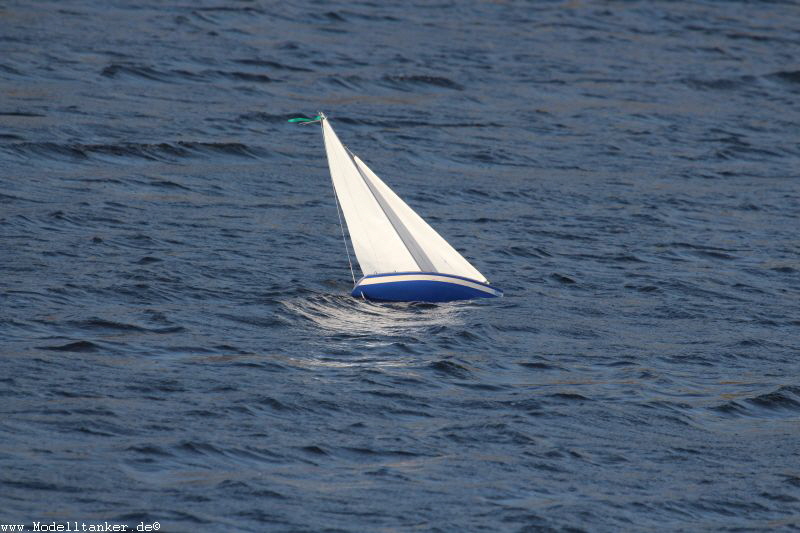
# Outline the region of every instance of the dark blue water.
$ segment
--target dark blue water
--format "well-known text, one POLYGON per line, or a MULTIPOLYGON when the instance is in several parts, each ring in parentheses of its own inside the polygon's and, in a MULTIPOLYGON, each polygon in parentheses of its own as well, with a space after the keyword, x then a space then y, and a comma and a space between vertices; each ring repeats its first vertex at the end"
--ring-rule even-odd
POLYGON ((296 2, 27 2, 0 4, 0 521, 6 523, 106 521, 131 525, 160 521, 162 531, 661 531, 800 529, 800 5, 756 2, 422 2, 415 4, 296 2), (319 128, 286 123, 286 119, 325 111, 342 139, 507 295, 500 300, 434 305, 369 303, 349 297, 351 285, 319 128))

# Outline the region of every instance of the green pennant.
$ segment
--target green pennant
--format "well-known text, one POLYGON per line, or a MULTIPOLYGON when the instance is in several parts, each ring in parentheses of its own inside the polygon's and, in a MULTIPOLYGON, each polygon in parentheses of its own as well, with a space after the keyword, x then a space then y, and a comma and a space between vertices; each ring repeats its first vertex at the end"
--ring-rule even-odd
POLYGON ((311 119, 307 118, 293 118, 288 120, 288 122, 293 123, 315 122, 320 120, 323 118, 319 115, 318 115, 311 119))

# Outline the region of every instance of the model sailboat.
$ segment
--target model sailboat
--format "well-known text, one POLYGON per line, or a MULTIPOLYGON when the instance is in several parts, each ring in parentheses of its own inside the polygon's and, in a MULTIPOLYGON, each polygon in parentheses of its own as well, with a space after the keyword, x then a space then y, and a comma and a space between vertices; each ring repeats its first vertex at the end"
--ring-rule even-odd
POLYGON ((502 291, 490 285, 486 278, 401 199, 358 157, 353 154, 341 143, 324 114, 320 113, 315 119, 292 119, 291 122, 321 122, 326 152, 337 201, 343 213, 354 251, 363 276, 355 285, 351 295, 374 300, 438 302, 502 296, 502 291))

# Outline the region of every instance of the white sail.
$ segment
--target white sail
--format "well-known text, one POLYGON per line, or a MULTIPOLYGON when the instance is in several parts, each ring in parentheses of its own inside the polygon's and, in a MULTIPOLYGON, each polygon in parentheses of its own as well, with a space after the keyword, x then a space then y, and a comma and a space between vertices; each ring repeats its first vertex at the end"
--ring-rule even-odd
POLYGON ((357 259, 364 275, 380 273, 406 271, 419 271, 419 267, 404 244, 359 172, 352 158, 341 143, 327 121, 323 119, 322 123, 326 150, 330 171, 337 197, 343 212, 357 259))
POLYGON ((486 283, 486 278, 464 258, 399 197, 362 161, 347 150, 341 143, 326 119, 322 119, 322 126, 329 166, 337 197, 342 208, 358 262, 364 275, 398 272, 436 272, 466 277, 486 283))
POLYGON ((424 271, 452 274, 466 277, 483 282, 487 282, 486 278, 443 238, 421 217, 398 196, 358 157, 354 156, 357 165, 379 191, 408 230, 418 246, 432 265, 424 271))

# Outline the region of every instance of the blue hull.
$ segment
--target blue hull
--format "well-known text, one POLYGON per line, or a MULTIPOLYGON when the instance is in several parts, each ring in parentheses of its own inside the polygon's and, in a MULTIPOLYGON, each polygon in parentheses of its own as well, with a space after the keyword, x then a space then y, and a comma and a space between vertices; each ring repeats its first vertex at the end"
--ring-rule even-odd
POLYGON ((351 293, 355 297, 379 301, 430 302, 442 302, 480 298, 502 297, 503 293, 491 285, 467 278, 448 274, 416 272, 407 272, 403 273, 381 274, 366 276, 361 279, 351 293))

